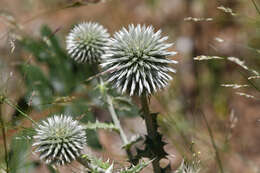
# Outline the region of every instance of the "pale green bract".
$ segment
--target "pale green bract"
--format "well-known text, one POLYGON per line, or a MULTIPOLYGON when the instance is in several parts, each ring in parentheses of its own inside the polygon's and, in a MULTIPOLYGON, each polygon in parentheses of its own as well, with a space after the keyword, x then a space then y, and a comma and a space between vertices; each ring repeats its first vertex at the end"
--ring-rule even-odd
POLYGON ((131 95, 135 95, 150 94, 154 92, 167 86, 168 82, 173 78, 167 73, 171 72, 175 73, 177 71, 171 67, 170 68, 170 64, 175 64, 178 62, 173 60, 167 59, 168 56, 171 56, 177 54, 166 50, 174 44, 164 43, 169 37, 161 37, 161 30, 154 32, 153 26, 147 26, 149 27, 138 25, 136 27, 133 25, 129 25, 128 29, 124 28, 119 31, 115 33, 113 38, 109 39, 109 45, 106 49, 106 53, 102 57, 103 61, 101 65, 104 69, 109 72, 108 77, 108 82, 111 82, 114 88, 116 88, 122 93, 128 92, 131 95))
POLYGON ((81 151, 86 143, 86 135, 84 127, 80 125, 77 120, 73 120, 70 116, 62 115, 55 115, 40 122, 35 128, 36 134, 34 137, 34 141, 33 146, 37 146, 35 152, 39 152, 41 160, 45 161, 46 164, 63 165, 69 163, 77 158, 81 153, 81 151))
POLYGON ((68 53, 75 61, 83 63, 85 62, 88 63, 99 63, 101 59, 101 55, 105 53, 104 47, 106 44, 109 37, 109 35, 106 29, 101 25, 97 23, 88 22, 84 22, 77 25, 71 30, 66 39, 67 49, 68 53))

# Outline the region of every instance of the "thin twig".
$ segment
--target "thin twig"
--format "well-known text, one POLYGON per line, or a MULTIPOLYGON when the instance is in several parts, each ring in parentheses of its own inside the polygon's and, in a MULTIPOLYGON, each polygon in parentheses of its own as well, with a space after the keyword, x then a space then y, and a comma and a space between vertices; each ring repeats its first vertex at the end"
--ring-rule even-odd
POLYGON ((5 158, 6 166, 6 173, 9 173, 9 162, 8 153, 7 144, 6 133, 5 129, 6 131, 4 120, 2 116, 2 98, 0 101, 0 121, 2 128, 1 127, 3 137, 4 149, 5 158))
POLYGON ((205 115, 201 110, 201 112, 202 116, 206 124, 207 128, 208 131, 210 136, 211 142, 215 151, 216 156, 216 160, 217 162, 221 173, 225 173, 224 172, 222 164, 219 153, 217 146, 215 142, 213 134, 209 124, 205 115))

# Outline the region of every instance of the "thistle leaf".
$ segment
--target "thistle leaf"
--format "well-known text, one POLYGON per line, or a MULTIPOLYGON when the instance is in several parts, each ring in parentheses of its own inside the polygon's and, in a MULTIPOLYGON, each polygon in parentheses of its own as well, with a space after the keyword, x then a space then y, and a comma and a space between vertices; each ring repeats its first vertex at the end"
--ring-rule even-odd
POLYGON ((90 173, 112 173, 113 169, 113 164, 110 164, 108 159, 105 163, 102 159, 89 156, 85 155, 84 154, 84 158, 88 163, 89 161, 89 167, 88 165, 87 172, 90 173))
POLYGON ((139 173, 141 171, 150 164, 153 160, 151 160, 147 162, 143 161, 142 161, 137 165, 136 166, 132 165, 130 168, 122 170, 119 172, 117 173, 139 173))

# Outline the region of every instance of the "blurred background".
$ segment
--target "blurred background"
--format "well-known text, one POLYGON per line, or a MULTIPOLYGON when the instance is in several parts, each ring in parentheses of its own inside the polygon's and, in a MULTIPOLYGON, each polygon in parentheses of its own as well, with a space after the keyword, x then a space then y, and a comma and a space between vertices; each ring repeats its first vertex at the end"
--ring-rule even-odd
MULTIPOLYGON (((4 95, 36 121, 57 113, 66 113, 79 118, 82 122, 93 121, 109 122, 111 119, 100 96, 96 80, 84 85, 84 80, 94 75, 96 70, 87 64, 78 64, 72 61, 68 56, 65 49, 65 42, 66 36, 73 25, 83 21, 90 21, 97 22, 105 26, 112 35, 116 31, 131 24, 138 24, 153 25, 156 31, 161 29, 163 34, 169 36, 169 42, 174 42, 173 50, 178 52, 178 56, 170 58, 178 60, 177 73, 168 88, 151 97, 151 111, 160 113, 159 117, 160 131, 164 136, 164 141, 168 143, 165 148, 169 155, 169 159, 161 162, 165 165, 169 163, 174 170, 178 168, 184 158, 191 158, 195 151, 199 155, 202 173, 219 173, 219 164, 216 159, 216 147, 224 170, 228 173, 260 173, 260 134, 259 79, 248 80, 248 77, 257 74, 225 59, 227 57, 238 57, 249 68, 260 72, 260 15, 252 0, 105 0, 0 0, 0 93, 4 95), (195 61, 193 58, 202 55, 223 57, 225 60, 213 59, 206 61, 195 61), (247 85, 240 87, 223 87, 223 84, 247 85), (212 134, 215 144, 214 148, 210 134, 212 134)), ((32 154, 31 143, 26 137, 32 126, 30 122, 22 117, 18 111, 7 105, 2 105, 2 114, 7 126, 7 136, 11 173, 38 172, 56 172, 51 168, 41 163, 36 155, 32 154)), ((122 143, 117 133, 101 130, 96 131, 88 131, 88 142, 89 146, 85 151, 104 159, 111 158, 118 166, 126 164, 126 154, 120 148, 122 143)), ((129 105, 116 107, 124 128, 129 138, 136 134, 146 134, 143 120, 138 115, 138 98, 133 98, 133 104, 129 105)), ((66 168, 60 168, 60 172, 80 172, 81 168, 76 163, 66 168)), ((0 167, 4 167, 4 154, 2 133, 0 143, 0 167)), ((149 167, 142 171, 148 173, 153 170, 149 167)), ((260 2, 256 0, 259 6, 260 2)))

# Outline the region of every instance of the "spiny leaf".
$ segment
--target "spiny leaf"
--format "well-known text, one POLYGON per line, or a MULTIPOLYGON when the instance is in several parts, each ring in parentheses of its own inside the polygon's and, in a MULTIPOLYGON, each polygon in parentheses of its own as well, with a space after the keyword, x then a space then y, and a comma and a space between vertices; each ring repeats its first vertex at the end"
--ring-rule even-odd
POLYGON ((141 171, 150 164, 153 160, 151 160, 147 162, 143 161, 141 161, 138 165, 134 166, 134 165, 127 169, 122 170, 118 173, 139 173, 141 171))
POLYGON ((88 172, 91 173, 112 173, 113 169, 113 164, 110 164, 108 159, 105 163, 102 159, 88 156, 84 155, 85 157, 85 161, 86 159, 89 163, 89 165, 88 172))
POLYGON ((144 140, 145 148, 142 150, 137 148, 137 153, 135 157, 136 160, 138 160, 142 158, 142 157, 146 157, 152 159, 156 158, 157 159, 159 160, 166 157, 168 155, 164 149, 164 146, 167 144, 163 141, 162 140, 162 136, 158 131, 157 117, 158 113, 153 113, 149 116, 153 117, 153 121, 154 125, 153 125, 156 129, 156 142, 153 141, 155 140, 150 139, 149 136, 145 136, 145 142, 144 140))

